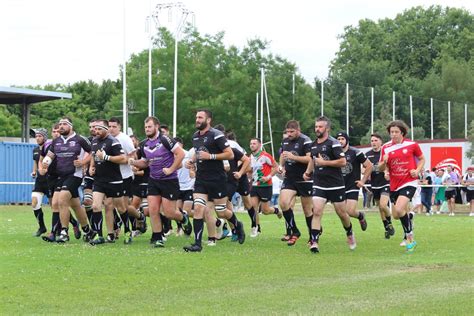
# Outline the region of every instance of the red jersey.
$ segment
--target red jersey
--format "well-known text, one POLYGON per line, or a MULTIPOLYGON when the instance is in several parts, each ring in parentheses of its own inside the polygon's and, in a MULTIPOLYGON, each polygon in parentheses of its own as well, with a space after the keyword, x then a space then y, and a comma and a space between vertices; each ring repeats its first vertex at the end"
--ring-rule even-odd
POLYGON ((273 165, 275 162, 274 158, 268 153, 264 151, 261 151, 256 154, 251 156, 251 164, 253 171, 253 186, 263 187, 266 186, 272 186, 272 182, 271 178, 266 182, 262 181, 262 178, 270 175, 272 170, 273 165))
POLYGON ((417 186, 419 178, 410 176, 410 170, 417 169, 417 158, 420 158, 423 154, 418 144, 412 140, 403 139, 401 144, 395 144, 390 141, 383 145, 381 149, 380 161, 383 161, 383 156, 388 155, 387 165, 389 169, 390 179, 390 191, 396 191, 403 187, 410 186, 417 186))

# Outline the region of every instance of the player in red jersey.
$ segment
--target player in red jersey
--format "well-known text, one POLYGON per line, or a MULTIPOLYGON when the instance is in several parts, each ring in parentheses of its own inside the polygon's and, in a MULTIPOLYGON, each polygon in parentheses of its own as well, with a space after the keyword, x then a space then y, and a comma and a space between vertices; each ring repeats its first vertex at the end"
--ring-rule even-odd
POLYGON ((390 135, 391 141, 383 145, 381 149, 381 160, 379 164, 379 170, 382 171, 388 169, 390 180, 390 196, 393 204, 392 214, 395 219, 400 219, 403 228, 407 239, 406 248, 408 252, 413 252, 416 246, 416 242, 413 237, 413 227, 407 211, 409 202, 413 196, 417 188, 418 182, 418 176, 424 167, 425 159, 419 145, 415 142, 405 138, 409 127, 402 121, 396 120, 389 123, 387 130, 390 135))

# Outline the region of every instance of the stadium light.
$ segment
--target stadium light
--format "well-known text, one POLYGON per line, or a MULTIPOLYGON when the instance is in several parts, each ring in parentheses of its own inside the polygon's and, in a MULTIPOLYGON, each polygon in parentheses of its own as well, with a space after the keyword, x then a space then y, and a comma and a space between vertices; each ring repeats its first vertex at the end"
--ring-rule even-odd
POLYGON ((152 116, 155 116, 156 99, 155 94, 156 91, 164 91, 168 90, 164 87, 159 87, 154 89, 153 90, 153 103, 152 116))

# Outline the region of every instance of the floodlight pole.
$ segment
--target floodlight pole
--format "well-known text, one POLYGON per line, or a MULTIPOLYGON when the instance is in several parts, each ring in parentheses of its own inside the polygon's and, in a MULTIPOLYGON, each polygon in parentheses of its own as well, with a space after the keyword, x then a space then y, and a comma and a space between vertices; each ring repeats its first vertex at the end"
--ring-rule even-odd
POLYGON ((375 88, 371 87, 371 134, 375 133, 374 132, 374 89, 375 88))
POLYGON ((123 75, 123 110, 123 114, 122 125, 123 133, 127 133, 128 128, 127 97, 127 93, 126 88, 127 90, 126 79, 126 0, 123 0, 123 75))
POLYGON ((324 82, 321 78, 321 116, 325 115, 324 114, 324 82))

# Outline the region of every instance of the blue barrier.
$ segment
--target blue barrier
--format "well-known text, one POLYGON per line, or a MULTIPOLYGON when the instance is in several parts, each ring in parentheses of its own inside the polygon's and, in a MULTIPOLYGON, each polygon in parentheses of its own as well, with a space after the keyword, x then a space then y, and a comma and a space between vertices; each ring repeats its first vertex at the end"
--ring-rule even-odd
POLYGON ((32 156, 33 149, 38 145, 34 144, 22 143, 4 142, 0 142, 0 182, 9 182, 9 184, 0 184, 0 204, 21 203, 27 203, 31 202, 31 192, 34 180, 31 175, 33 161, 32 156), (17 184, 11 184, 11 182, 15 182, 17 184))

